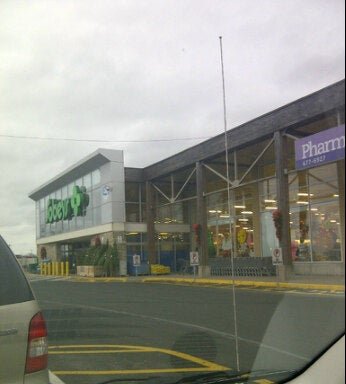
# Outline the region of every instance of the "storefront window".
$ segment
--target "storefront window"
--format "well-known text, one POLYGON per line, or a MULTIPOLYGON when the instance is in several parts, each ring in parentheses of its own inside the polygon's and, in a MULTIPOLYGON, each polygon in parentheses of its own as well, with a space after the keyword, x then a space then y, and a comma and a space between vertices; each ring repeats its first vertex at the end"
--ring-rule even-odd
POLYGON ((233 250, 236 257, 246 257, 255 256, 255 244, 254 235, 258 228, 257 222, 259 214, 257 192, 257 183, 241 187, 230 191, 230 207, 231 213, 228 212, 227 192, 221 192, 208 196, 208 229, 209 233, 208 237, 209 257, 230 257, 233 250))
POLYGON ((126 221, 129 222, 140 222, 140 205, 137 203, 126 203, 126 221))
POLYGON ((147 261, 147 238, 145 233, 137 232, 127 232, 126 235, 127 255, 129 263, 132 263, 132 256, 136 254, 141 256, 141 261, 147 261))
POLYGON ((297 206, 291 209, 290 216, 291 245, 291 256, 293 261, 311 261, 311 240, 310 236, 311 232, 310 225, 310 218, 309 211, 307 206, 301 205, 302 206, 297 206))
POLYGON ((272 217, 272 210, 268 210, 261 213, 261 245, 262 257, 271 257, 273 248, 278 247, 278 241, 275 234, 275 229, 272 217))
POLYGON ((156 233, 156 237, 157 257, 158 263, 170 267, 172 271, 180 271, 187 265, 189 258, 190 246, 188 233, 174 233, 160 232, 156 233))
POLYGON ((315 205, 311 207, 311 235, 313 240, 312 245, 312 251, 313 261, 341 261, 341 242, 340 223, 339 208, 337 202, 331 202, 319 205, 315 205))
POLYGON ((125 201, 128 202, 134 202, 138 203, 140 199, 140 184, 137 183, 127 182, 125 184, 125 201))
POLYGON ((291 238, 292 242, 291 247, 291 253, 293 261, 302 262, 341 261, 341 247, 340 214, 336 164, 332 163, 324 166, 290 174, 290 220, 291 238))
POLYGON ((167 224, 172 223, 179 224, 184 223, 189 223, 188 218, 188 205, 183 202, 175 202, 177 203, 162 206, 156 208, 156 216, 155 221, 158 223, 165 223, 167 224))

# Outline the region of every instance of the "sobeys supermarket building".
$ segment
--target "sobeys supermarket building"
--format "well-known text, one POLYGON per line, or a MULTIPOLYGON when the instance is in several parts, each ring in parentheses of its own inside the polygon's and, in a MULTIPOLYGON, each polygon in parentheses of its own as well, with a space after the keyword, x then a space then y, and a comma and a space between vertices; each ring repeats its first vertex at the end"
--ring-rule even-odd
POLYGON ((199 275, 229 274, 232 255, 236 269, 235 274, 242 274, 251 265, 271 266, 273 250, 281 248, 283 264, 278 267, 279 273, 344 275, 345 212, 345 125, 344 105, 345 84, 343 80, 239 126, 227 132, 228 162, 229 166, 227 173, 225 150, 225 138, 222 134, 145 168, 129 168, 124 165, 122 150, 99 149, 33 191, 29 196, 36 203, 36 231, 38 256, 55 261, 69 261, 72 272, 77 262, 77 255, 86 251, 94 242, 116 244, 119 254, 121 275, 134 274, 133 255, 140 255, 141 265, 136 272, 149 273, 148 265, 159 264, 170 267, 171 272, 186 271, 191 251, 199 250, 199 275))

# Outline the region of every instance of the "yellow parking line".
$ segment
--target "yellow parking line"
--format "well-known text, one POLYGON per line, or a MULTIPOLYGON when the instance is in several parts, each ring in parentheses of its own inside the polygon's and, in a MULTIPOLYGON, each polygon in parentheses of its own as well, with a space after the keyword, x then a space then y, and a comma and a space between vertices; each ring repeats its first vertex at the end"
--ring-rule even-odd
POLYGON ((104 371, 100 370, 96 371, 52 371, 58 375, 91 375, 122 374, 126 374, 130 373, 134 374, 149 373, 171 373, 192 372, 215 371, 230 370, 230 368, 208 361, 204 359, 181 352, 167 349, 152 347, 128 345, 104 344, 96 345, 65 345, 49 346, 49 354, 93 354, 132 353, 160 353, 172 356, 200 365, 200 367, 174 368, 163 369, 125 370, 104 371), (109 348, 107 349, 96 349, 98 348, 109 348), (86 348, 90 348, 87 351, 86 348))
POLYGON ((150 351, 132 350, 122 349, 124 350, 118 349, 120 350, 88 350, 62 351, 49 351, 49 354, 54 355, 58 355, 67 354, 65 355, 72 354, 104 354, 123 353, 135 353, 152 352, 150 351))
POLYGON ((79 348, 118 348, 133 349, 140 350, 148 348, 146 347, 141 346, 125 345, 105 344, 78 344, 76 345, 73 344, 69 345, 61 345, 49 346, 49 349, 60 349, 79 348))
POLYGON ((196 368, 180 368, 156 369, 122 370, 110 370, 104 371, 100 370, 96 371, 51 371, 56 375, 116 375, 137 374, 143 374, 166 373, 176 373, 199 372, 204 372, 219 371, 219 369, 214 369, 206 367, 198 367, 196 368))

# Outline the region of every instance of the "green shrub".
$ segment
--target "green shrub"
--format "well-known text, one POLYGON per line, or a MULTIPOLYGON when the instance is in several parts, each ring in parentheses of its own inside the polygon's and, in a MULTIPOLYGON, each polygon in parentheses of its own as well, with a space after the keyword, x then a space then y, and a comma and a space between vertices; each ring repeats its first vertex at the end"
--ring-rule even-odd
POLYGON ((106 243, 108 244, 92 246, 85 251, 77 255, 77 265, 83 265, 102 266, 104 270, 106 276, 114 276, 119 270, 119 266, 118 253, 116 245, 110 246, 108 242, 106 243))

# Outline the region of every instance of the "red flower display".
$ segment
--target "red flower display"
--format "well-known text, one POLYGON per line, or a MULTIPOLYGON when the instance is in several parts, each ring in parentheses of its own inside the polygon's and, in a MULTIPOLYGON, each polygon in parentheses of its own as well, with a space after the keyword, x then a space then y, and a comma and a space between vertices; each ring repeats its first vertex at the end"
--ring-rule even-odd
POLYGON ((282 237, 282 214, 280 210, 278 209, 277 209, 273 211, 272 216, 274 223, 274 224, 276 231, 276 236, 279 241, 281 241, 282 237))
POLYGON ((195 234, 195 239, 198 246, 200 244, 201 226, 200 224, 193 224, 192 226, 195 234))

